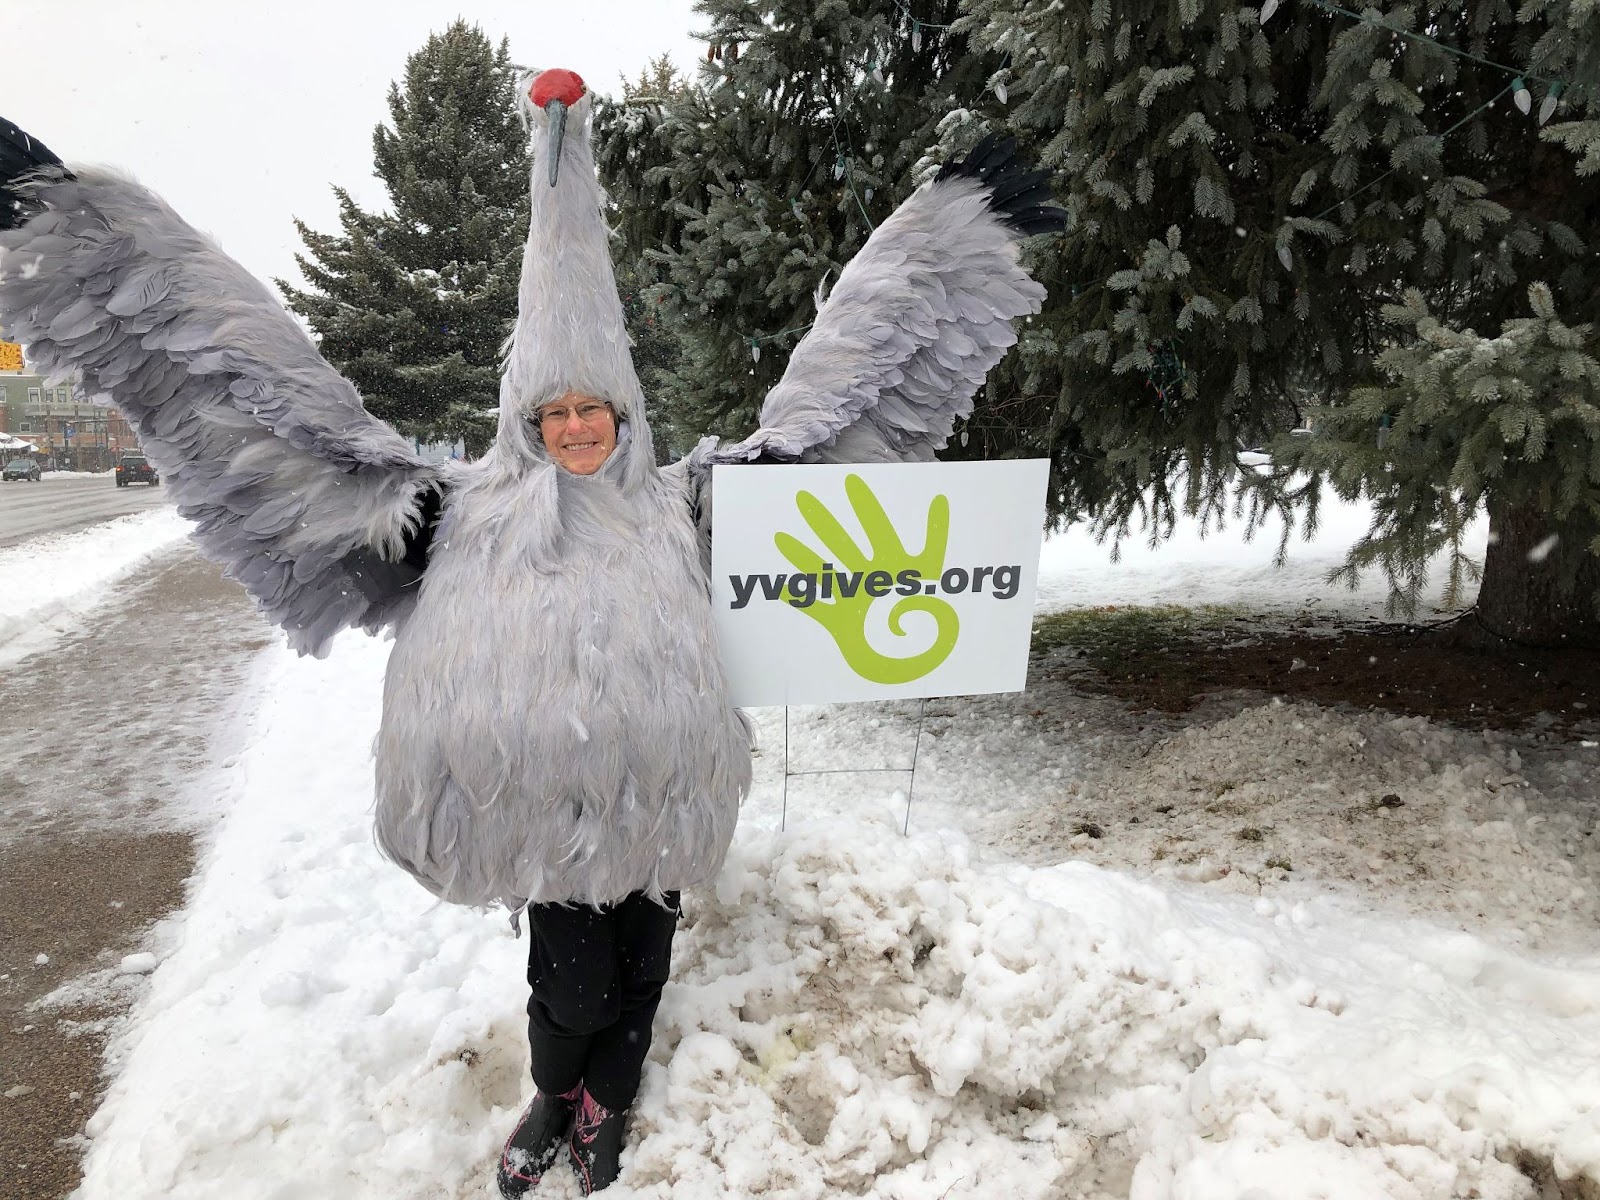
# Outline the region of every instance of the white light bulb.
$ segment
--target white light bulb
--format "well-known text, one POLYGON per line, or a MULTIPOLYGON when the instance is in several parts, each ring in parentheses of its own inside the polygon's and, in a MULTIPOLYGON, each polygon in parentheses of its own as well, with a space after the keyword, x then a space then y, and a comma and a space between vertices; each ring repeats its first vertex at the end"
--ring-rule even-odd
POLYGON ((1552 84, 1550 89, 1541 105, 1538 122, 1542 126, 1556 113, 1563 87, 1562 83, 1558 81, 1552 84))

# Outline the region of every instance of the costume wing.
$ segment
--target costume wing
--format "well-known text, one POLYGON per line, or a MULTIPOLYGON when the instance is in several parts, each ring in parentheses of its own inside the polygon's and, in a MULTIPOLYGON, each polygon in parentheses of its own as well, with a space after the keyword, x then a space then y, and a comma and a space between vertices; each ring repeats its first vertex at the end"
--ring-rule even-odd
POLYGON ((0 328, 50 377, 80 373, 89 394, 106 394, 132 423, 207 555, 224 563, 301 653, 323 655, 333 634, 350 625, 375 631, 407 610, 418 578, 416 536, 426 505, 436 511, 441 478, 398 433, 366 412, 354 387, 330 367, 272 294, 152 193, 129 178, 104 169, 67 170, 51 152, 11 124, 0 121, 0 328))
POLYGON ((898 207, 846 266, 808 334, 796 348, 781 380, 767 395, 760 416, 761 428, 745 441, 715 450, 714 461, 866 462, 930 460, 948 441, 955 421, 971 413, 974 393, 1015 340, 1014 320, 1038 312, 1046 292, 1019 265, 1020 238, 1062 228, 1066 213, 1052 205, 1045 172, 1028 172, 1014 155, 1015 140, 989 136, 963 161, 949 163, 898 207))

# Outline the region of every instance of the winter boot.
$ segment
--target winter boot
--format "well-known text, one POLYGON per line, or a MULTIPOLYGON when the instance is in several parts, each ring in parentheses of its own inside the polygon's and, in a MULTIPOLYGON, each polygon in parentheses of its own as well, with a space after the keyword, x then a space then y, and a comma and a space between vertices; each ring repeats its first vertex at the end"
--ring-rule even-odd
POLYGON ((568 1146, 569 1159, 578 1175, 583 1196, 588 1196, 607 1187, 616 1180, 620 1172, 620 1156, 627 1110, 611 1110, 602 1105, 585 1089, 579 1102, 568 1146))
POLYGON ((554 1163, 571 1128, 573 1117, 582 1088, 581 1083, 569 1092, 552 1096, 537 1092, 504 1146, 498 1168, 497 1181, 501 1195, 508 1200, 517 1200, 538 1184, 542 1175, 554 1163))

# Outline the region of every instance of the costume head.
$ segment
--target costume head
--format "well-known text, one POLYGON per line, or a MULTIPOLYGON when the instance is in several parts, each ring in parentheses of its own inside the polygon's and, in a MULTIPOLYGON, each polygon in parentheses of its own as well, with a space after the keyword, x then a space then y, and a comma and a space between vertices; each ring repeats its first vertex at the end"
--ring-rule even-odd
POLYGON ((521 106, 531 132, 532 150, 530 231, 523 258, 516 325, 506 351, 502 381, 498 452, 502 457, 537 462, 549 459, 536 416, 571 391, 611 403, 618 417, 617 448, 600 472, 631 491, 654 472, 654 454, 613 271, 590 141, 592 99, 582 80, 574 72, 556 69, 525 77, 519 88, 521 106))

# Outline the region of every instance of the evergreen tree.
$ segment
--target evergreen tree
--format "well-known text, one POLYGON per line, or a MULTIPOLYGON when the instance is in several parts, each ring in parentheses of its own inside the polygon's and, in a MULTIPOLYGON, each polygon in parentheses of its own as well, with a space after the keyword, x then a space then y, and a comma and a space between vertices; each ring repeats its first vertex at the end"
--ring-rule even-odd
POLYGON ((959 97, 980 95, 994 63, 969 51, 962 34, 936 29, 958 16, 956 0, 866 0, 821 5, 805 0, 700 0, 710 51, 696 87, 644 98, 600 122, 598 139, 601 174, 618 209, 624 251, 657 281, 648 291, 683 343, 682 357, 662 378, 662 405, 681 442, 705 432, 740 435, 752 429, 761 399, 781 374, 788 352, 816 313, 815 291, 850 259, 871 231, 910 191, 929 165, 924 156, 959 97))
MULTIPOLYGON (((1530 283, 1543 282, 1556 309, 1590 314, 1599 282, 1600 178, 1600 10, 1575 0, 1537 0, 1518 9, 1479 0, 1444 0, 1366 8, 1363 19, 1310 0, 1258 8, 1207 0, 964 0, 964 27, 982 52, 1006 57, 995 78, 1010 94, 1006 122, 1039 149, 1071 218, 1066 234, 1036 244, 1035 271, 1051 290, 1048 307, 993 376, 974 428, 999 452, 1048 453, 1054 461, 1051 513, 1059 521, 1088 516, 1121 531, 1141 514, 1161 533, 1180 511, 1222 516, 1236 480, 1235 451, 1382 377, 1380 355, 1416 337, 1415 310, 1392 307, 1414 290, 1442 329, 1497 329, 1521 313, 1530 283), (1554 119, 1543 128, 1514 101, 1515 70, 1531 81, 1531 109, 1554 119)), ((1474 435, 1468 406, 1442 408, 1429 437, 1392 443, 1417 458, 1401 471, 1468 498, 1490 495, 1457 470, 1461 447, 1474 435)), ((1517 477, 1544 481, 1514 488, 1489 509, 1495 532, 1549 524, 1542 497, 1583 491, 1574 455, 1525 460, 1517 477)), ((1334 462, 1314 437, 1283 446, 1286 460, 1315 470, 1308 487, 1292 486, 1286 471, 1252 483, 1251 519, 1315 499, 1334 462)), ((1496 593, 1513 594, 1522 563, 1490 555, 1479 610, 1498 632, 1548 640, 1566 635, 1571 609, 1524 612, 1514 628, 1490 620, 1496 593)), ((1428 550, 1453 528, 1405 520, 1375 561, 1396 571, 1402 598, 1428 550)), ((1383 494, 1399 459, 1353 450, 1337 481, 1348 490, 1353 470, 1383 494)), ((1336 421, 1339 445, 1372 447, 1376 434, 1336 421)), ((1554 556, 1585 555, 1585 538, 1560 538, 1554 556)), ((1594 453, 1592 428, 1568 424, 1564 431, 1594 453)), ((1584 579, 1577 560, 1553 565, 1559 578, 1584 579)))
POLYGON ((1571 328, 1560 320, 1549 286, 1539 283, 1527 290, 1533 316, 1508 320, 1497 338, 1450 328, 1431 314, 1420 291, 1413 290, 1383 317, 1413 334, 1380 354, 1377 365, 1386 383, 1353 390, 1346 403, 1317 410, 1318 433, 1299 455, 1301 465, 1325 476, 1344 499, 1367 495, 1374 501, 1375 525, 1353 552, 1343 572, 1352 584, 1358 569, 1377 564, 1395 582, 1394 607, 1414 608, 1424 581, 1422 562, 1437 550, 1451 551, 1451 593, 1459 593, 1478 571, 1460 552, 1461 534, 1486 504, 1499 534, 1489 551, 1490 564, 1503 559, 1506 584, 1479 597, 1489 626, 1518 638, 1537 637, 1551 621, 1571 641, 1600 645, 1600 615, 1592 601, 1600 592, 1600 337, 1593 323, 1571 328))
POLYGON ((693 83, 682 74, 669 55, 664 54, 648 61, 646 67, 632 80, 620 76, 622 87, 622 99, 625 104, 647 104, 663 102, 691 89, 693 83))
POLYGON ((651 406, 650 415, 652 434, 660 461, 664 463, 674 461, 692 448, 699 436, 694 430, 681 430, 674 424, 672 411, 663 408, 657 412, 657 398, 664 394, 665 383, 682 364, 683 349, 672 322, 663 318, 660 299, 646 291, 654 280, 637 260, 620 249, 613 249, 613 268, 622 305, 625 325, 631 344, 631 355, 643 392, 651 406))
POLYGON ((336 185, 343 233, 330 236, 296 223, 308 253, 296 258, 310 286, 304 291, 277 280, 290 308, 304 317, 319 337, 323 354, 358 386, 370 411, 421 440, 465 440, 469 455, 482 453, 494 436, 500 348, 514 321, 521 249, 527 233, 529 167, 526 134, 514 104, 516 76, 504 41, 495 49, 480 30, 458 20, 408 58, 403 85, 391 84, 388 101, 392 124, 374 129, 375 172, 387 187, 393 213, 366 212, 336 185))
MULTIPOLYGON (((691 448, 699 436, 694 429, 680 430, 673 421, 674 412, 660 402, 668 382, 682 363, 683 350, 675 321, 667 318, 662 297, 647 290, 656 282, 654 270, 620 238, 613 242, 613 266, 632 348, 632 357, 644 393, 651 404, 652 433, 661 461, 671 462, 691 448)), ((651 60, 634 80, 622 79, 621 101, 601 98, 595 108, 596 142, 610 152, 613 172, 619 167, 642 175, 652 116, 658 114, 662 105, 689 92, 693 85, 680 73, 668 55, 651 60)), ((614 202, 608 218, 615 223, 623 219, 614 202)))

